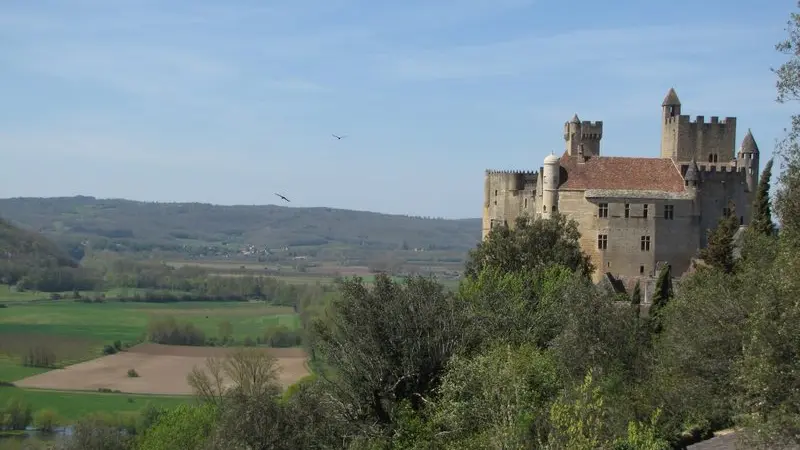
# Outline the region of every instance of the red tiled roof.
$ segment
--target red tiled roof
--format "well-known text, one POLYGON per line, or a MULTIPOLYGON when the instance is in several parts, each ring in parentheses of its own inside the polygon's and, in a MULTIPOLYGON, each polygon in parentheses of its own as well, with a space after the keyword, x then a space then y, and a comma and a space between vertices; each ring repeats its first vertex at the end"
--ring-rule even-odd
POLYGON ((632 190, 678 192, 684 192, 684 181, 678 169, 670 158, 602 157, 592 157, 582 163, 578 162, 580 157, 564 154, 560 160, 562 179, 560 189, 586 190, 591 189, 618 190, 632 190))

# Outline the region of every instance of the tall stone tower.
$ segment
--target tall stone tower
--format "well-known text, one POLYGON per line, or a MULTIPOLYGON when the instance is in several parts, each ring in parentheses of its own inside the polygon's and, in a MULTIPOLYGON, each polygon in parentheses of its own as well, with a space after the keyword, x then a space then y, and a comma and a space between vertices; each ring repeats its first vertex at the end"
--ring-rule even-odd
POLYGON ((566 144, 566 153, 571 156, 577 156, 581 151, 585 157, 600 156, 600 142, 602 138, 603 128, 603 121, 594 122, 586 121, 581 122, 576 113, 571 120, 564 125, 564 137, 566 144))
POLYGON ((697 116, 695 121, 691 121, 689 116, 681 114, 682 105, 674 88, 670 88, 662 103, 662 125, 661 158, 670 158, 677 162, 688 162, 694 160, 700 163, 728 163, 735 159, 736 118, 728 117, 721 120, 715 116, 710 117, 710 121, 706 122, 704 116, 697 116))

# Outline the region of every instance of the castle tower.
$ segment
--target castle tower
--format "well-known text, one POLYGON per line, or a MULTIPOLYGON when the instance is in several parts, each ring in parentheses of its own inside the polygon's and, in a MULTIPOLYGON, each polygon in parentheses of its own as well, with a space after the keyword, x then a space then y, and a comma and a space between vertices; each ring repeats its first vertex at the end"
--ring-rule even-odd
POLYGON ((564 139, 566 143, 566 153, 571 156, 577 156, 581 147, 583 150, 583 156, 587 157, 600 156, 600 142, 602 138, 602 121, 593 122, 587 121, 582 122, 576 113, 571 120, 564 125, 564 139))
POLYGON ((736 135, 736 118, 728 117, 721 119, 713 115, 707 123, 704 116, 697 116, 693 122, 689 116, 681 114, 682 105, 674 88, 670 88, 662 103, 662 124, 661 157, 674 159, 672 161, 685 163, 693 159, 702 163, 728 163, 733 161, 735 157, 736 135))
POLYGON ((542 184, 543 185, 542 208, 542 218, 549 218, 553 212, 558 211, 558 188, 560 180, 560 162, 558 157, 551 153, 544 159, 544 163, 542 171, 543 175, 542 184))
POLYGON ((760 152, 750 129, 749 128, 741 144, 740 150, 737 156, 737 166, 746 168, 746 179, 749 193, 755 192, 758 184, 760 160, 760 152))
POLYGON ((677 139, 677 127, 670 127, 671 122, 679 120, 681 109, 681 103, 674 88, 670 88, 662 103, 662 131, 661 154, 661 158, 669 158, 676 160, 676 147, 673 142, 677 139))

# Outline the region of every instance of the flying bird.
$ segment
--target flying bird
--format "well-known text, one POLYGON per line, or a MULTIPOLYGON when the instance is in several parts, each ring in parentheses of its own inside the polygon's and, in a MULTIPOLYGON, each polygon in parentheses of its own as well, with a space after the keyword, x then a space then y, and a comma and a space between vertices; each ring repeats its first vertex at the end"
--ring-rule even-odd
POLYGON ((274 194, 279 197, 285 201, 288 202, 290 202, 290 200, 284 196, 280 194, 276 193, 274 194))
POLYGON ((340 140, 348 136, 345 135, 339 136, 340 135, 332 134, 332 136, 336 138, 338 140, 340 140))

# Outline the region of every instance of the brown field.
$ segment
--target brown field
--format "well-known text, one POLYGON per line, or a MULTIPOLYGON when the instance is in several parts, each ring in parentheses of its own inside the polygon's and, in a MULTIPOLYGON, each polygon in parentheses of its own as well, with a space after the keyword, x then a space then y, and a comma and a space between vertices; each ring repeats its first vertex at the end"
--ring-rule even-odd
MULTIPOLYGON (((174 346, 154 344, 141 344, 123 352, 29 377, 15 383, 17 387, 62 390, 88 390, 95 391, 101 388, 116 390, 127 393, 174 395, 188 395, 192 393, 187 381, 187 376, 194 367, 204 367, 207 356, 223 357, 233 350, 229 348, 174 346), (135 369, 140 377, 132 378, 127 376, 128 369, 135 369)), ((279 381, 285 387, 291 385, 309 373, 306 364, 306 353, 298 348, 280 349, 262 349, 276 357, 280 368, 279 381)))
POLYGON ((34 333, 6 333, 0 332, 0 355, 19 360, 19 358, 33 348, 40 347, 45 348, 55 355, 57 364, 68 364, 77 360, 81 360, 93 355, 99 354, 99 349, 103 346, 101 341, 86 338, 62 336, 34 333))

